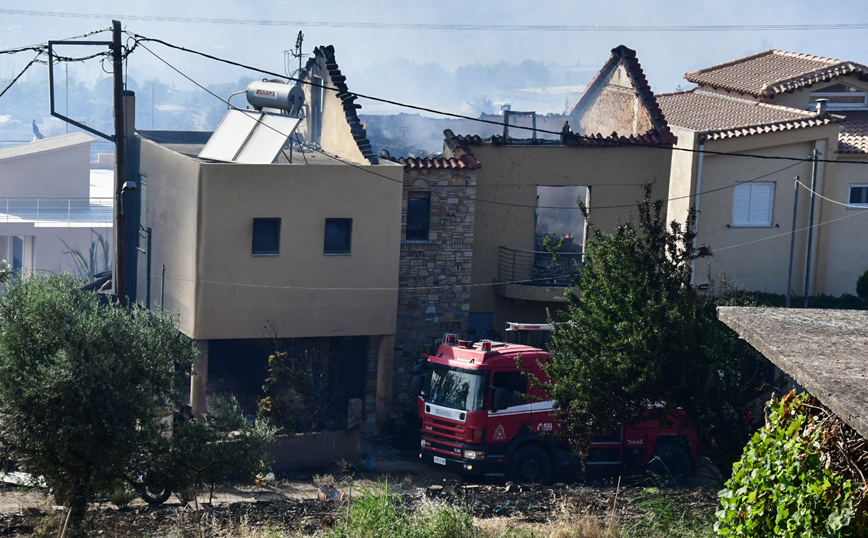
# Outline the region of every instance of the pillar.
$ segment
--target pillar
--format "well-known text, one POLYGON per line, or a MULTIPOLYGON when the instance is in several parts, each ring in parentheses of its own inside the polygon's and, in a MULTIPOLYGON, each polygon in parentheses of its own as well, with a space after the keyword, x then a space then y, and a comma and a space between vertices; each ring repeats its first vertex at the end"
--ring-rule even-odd
POLYGON ((375 435, 381 435, 385 433, 389 422, 391 409, 393 376, 394 343, 395 335, 380 335, 379 338, 377 372, 377 383, 375 413, 375 435))
POLYGON ((193 372, 191 376, 190 395, 190 405, 194 416, 199 417, 206 413, 207 409, 207 396, 206 396, 208 376, 209 350, 209 340, 196 340, 195 343, 198 353, 196 360, 194 361, 193 372))

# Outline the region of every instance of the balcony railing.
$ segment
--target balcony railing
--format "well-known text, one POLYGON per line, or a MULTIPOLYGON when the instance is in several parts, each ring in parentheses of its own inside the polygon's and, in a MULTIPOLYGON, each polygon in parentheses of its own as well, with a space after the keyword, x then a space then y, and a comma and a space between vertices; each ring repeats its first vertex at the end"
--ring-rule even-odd
POLYGON ((0 223, 31 223, 37 226, 82 227, 109 227, 113 225, 113 198, 84 198, 20 197, 0 197, 0 223))
POLYGON ((547 251, 535 251, 517 250, 500 246, 498 282, 533 286, 560 287, 565 287, 569 285, 569 273, 579 271, 583 265, 583 254, 579 252, 559 253, 560 265, 554 261, 552 254, 547 251))

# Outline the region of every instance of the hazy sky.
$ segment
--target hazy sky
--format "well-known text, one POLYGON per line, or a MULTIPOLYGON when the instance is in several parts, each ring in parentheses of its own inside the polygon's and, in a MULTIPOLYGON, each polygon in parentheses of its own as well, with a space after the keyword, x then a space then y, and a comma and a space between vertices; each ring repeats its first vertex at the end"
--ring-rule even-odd
MULTIPOLYGON (((585 83, 608 57, 611 49, 621 43, 635 50, 655 93, 674 91, 685 72, 772 48, 776 48, 868 63, 868 29, 696 31, 648 30, 649 26, 742 25, 822 25, 868 23, 868 2, 853 0, 759 2, 755 0, 717 1, 648 1, 588 2, 571 0, 389 1, 322 0, 318 2, 211 0, 94 1, 56 0, 40 1, 0 0, 0 50, 63 38, 110 26, 112 17, 120 19, 127 30, 278 72, 284 72, 284 50, 292 48, 299 30, 304 32, 306 53, 316 45, 334 44, 339 63, 351 90, 421 105, 446 106, 435 95, 461 93, 463 80, 449 80, 456 87, 438 91, 438 84, 461 67, 502 62, 517 64, 527 60, 546 62, 551 71, 562 73, 566 82, 554 103, 577 97, 580 84, 585 83), (454 25, 585 26, 625 26, 645 29, 609 31, 522 29, 458 29, 454 25), (273 21, 269 24, 137 20, 133 17, 169 17, 273 21), (419 25, 447 25, 437 30, 419 25), (364 27, 379 23, 387 26, 379 28, 364 27), (31 14, 12 13, 24 9, 31 14)), ((154 44, 149 48, 201 83, 229 82, 250 74, 154 44)), ((157 76, 182 88, 192 86, 141 48, 129 59, 129 75, 140 81, 157 76)), ((0 56, 0 80, 9 80, 33 57, 30 53, 0 56)), ((106 76, 96 61, 70 70, 80 80, 106 76)), ((379 110, 373 103, 362 101, 363 113, 379 110)), ((464 69, 463 77, 473 77, 474 69, 464 69)), ((478 91, 465 97, 466 101, 480 96, 478 91)), ((93 39, 110 39, 108 32, 93 39)), ((495 90, 488 97, 497 102, 495 90)))

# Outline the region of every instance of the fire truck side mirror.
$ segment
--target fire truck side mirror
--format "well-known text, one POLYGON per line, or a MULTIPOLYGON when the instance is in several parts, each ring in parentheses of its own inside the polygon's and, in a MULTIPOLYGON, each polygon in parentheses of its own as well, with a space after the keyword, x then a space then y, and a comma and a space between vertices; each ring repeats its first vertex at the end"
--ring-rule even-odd
POLYGON ((421 393, 422 382, 422 378, 421 374, 416 374, 411 377, 410 384, 410 393, 414 396, 419 396, 421 393))
POLYGON ((508 389, 504 388, 495 387, 493 395, 492 411, 498 411, 507 408, 509 403, 511 393, 508 389))

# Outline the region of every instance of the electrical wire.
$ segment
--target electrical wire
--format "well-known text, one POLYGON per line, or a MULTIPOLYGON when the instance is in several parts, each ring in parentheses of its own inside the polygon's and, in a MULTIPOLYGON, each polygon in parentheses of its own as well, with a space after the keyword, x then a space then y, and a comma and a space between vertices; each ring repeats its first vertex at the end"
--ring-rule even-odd
MULTIPOLYGON (((648 148, 697 154, 729 156, 766 160, 804 161, 802 158, 795 157, 715 151, 706 149, 696 149, 659 144, 652 144, 638 140, 623 140, 611 138, 600 138, 596 136, 571 133, 575 138, 597 142, 604 142, 617 146, 639 146, 648 148)), ((125 31, 129 35, 133 37, 137 42, 146 41, 158 43, 170 48, 198 55, 206 58, 249 70, 298 83, 338 93, 343 93, 341 89, 302 79, 292 77, 222 58, 202 52, 169 43, 163 40, 125 31)), ((419 106, 355 92, 347 92, 356 97, 419 111, 503 127, 507 126, 513 129, 520 129, 561 136, 561 132, 517 125, 512 125, 502 122, 419 106)), ((831 159, 816 159, 816 162, 826 162, 838 164, 849 164, 866 165, 868 162, 831 159)))
POLYGON ((15 9, 0 9, 0 14, 65 18, 133 20, 137 21, 234 25, 313 27, 367 29, 481 31, 501 31, 508 32, 525 31, 569 33, 606 32, 664 32, 668 33, 677 32, 792 31, 845 30, 868 30, 868 23, 762 24, 727 25, 540 25, 518 24, 470 24, 448 23, 335 21, 302 21, 267 19, 249 19, 165 16, 123 14, 61 12, 15 9))
POLYGON ((37 63, 39 56, 43 53, 39 52, 37 54, 24 68, 0 93, 0 98, 17 82, 34 63, 37 63))
POLYGON ((837 205, 842 206, 848 209, 855 209, 864 210, 868 209, 868 206, 863 205, 861 206, 857 205, 853 205, 846 203, 840 202, 829 198, 815 191, 805 184, 798 180, 795 181, 807 191, 812 194, 826 201, 837 205))
MULTIPOLYGON (((186 74, 143 44, 140 44, 142 48, 193 84, 235 110, 242 110, 232 106, 229 102, 186 74)), ((343 159, 338 156, 332 155, 307 143, 306 147, 329 158, 378 177, 404 185, 402 180, 398 180, 343 159)), ((565 206, 542 206, 490 200, 474 197, 472 201, 497 205, 542 209, 577 210, 577 207, 565 206)), ((812 159, 801 159, 796 162, 774 171, 755 177, 744 182, 752 182, 779 173, 812 159)), ((622 204, 609 206, 595 206, 590 208, 591 211, 607 209, 633 208, 635 204, 622 204)), ((726 186, 698 193, 701 195, 708 194, 735 187, 735 183, 726 186)), ((259 124, 287 137, 286 133, 282 133, 274 127, 261 122, 259 124)), ((666 202, 694 197, 694 194, 670 198, 666 202)))

